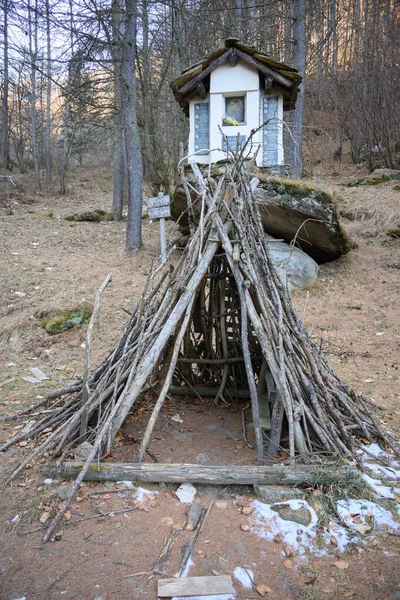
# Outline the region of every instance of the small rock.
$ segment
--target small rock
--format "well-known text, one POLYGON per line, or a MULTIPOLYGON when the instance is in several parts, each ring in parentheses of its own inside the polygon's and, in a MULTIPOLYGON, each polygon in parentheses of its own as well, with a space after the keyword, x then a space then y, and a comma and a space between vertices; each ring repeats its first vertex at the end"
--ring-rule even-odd
POLYGON ((86 460, 89 456, 93 449, 93 445, 86 441, 85 441, 82 443, 76 448, 75 453, 76 457, 77 457, 83 460, 86 460))
POLYGON ((217 507, 221 509, 226 509, 228 505, 227 502, 223 501, 218 501, 215 503, 216 507, 217 507))
POLYGON ((74 484, 70 484, 64 485, 57 488, 57 489, 53 490, 51 495, 63 501, 66 499, 72 489, 72 488, 74 484))
POLYGON ((292 521, 301 525, 306 526, 310 524, 311 520, 311 516, 308 510, 303 507, 299 509, 294 510, 287 505, 274 505, 270 508, 277 512, 282 519, 288 521, 292 521))
POLYGON ((176 490, 175 494, 182 504, 183 503, 192 503, 197 492, 196 488, 191 484, 187 484, 183 484, 176 490))
POLYGON ((257 497, 261 502, 268 504, 273 504, 278 502, 282 502, 293 499, 300 499, 304 496, 304 492, 300 489, 283 486, 276 486, 258 485, 254 485, 254 489, 257 497))

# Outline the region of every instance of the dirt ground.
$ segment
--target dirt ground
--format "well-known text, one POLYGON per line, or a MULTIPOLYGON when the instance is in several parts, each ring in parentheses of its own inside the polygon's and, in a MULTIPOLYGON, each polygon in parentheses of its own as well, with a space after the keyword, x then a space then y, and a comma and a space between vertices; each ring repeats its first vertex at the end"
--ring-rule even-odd
MULTIPOLYGON (((131 256, 124 251, 124 222, 70 223, 65 216, 95 209, 110 210, 112 183, 106 169, 75 169, 68 196, 30 193, 28 179, 15 177, 25 190, 0 205, 0 257, 2 272, 0 298, 0 413, 11 414, 34 402, 50 389, 80 376, 83 368, 85 325, 52 337, 42 328, 41 317, 90 303, 108 272, 112 272, 112 282, 103 296, 100 320, 94 332, 92 364, 97 364, 118 341, 129 311, 140 296, 147 275, 158 252, 158 225, 143 218, 143 250, 131 256), (22 380, 35 366, 53 378, 34 385, 22 380)), ((152 571, 166 540, 175 531, 176 538, 164 576, 174 576, 192 534, 186 525, 188 506, 180 503, 173 493, 177 485, 146 485, 146 493, 127 488, 125 484, 84 484, 63 525, 61 538, 42 546, 44 521, 54 514, 64 482, 45 483, 38 464, 34 464, 19 479, 1 488, 0 600, 34 600, 155 599, 158 575, 152 571), (99 513, 107 516, 70 523, 99 513)), ((338 374, 352 387, 373 399, 383 409, 379 413, 383 424, 400 431, 399 374, 400 357, 399 288, 400 241, 386 236, 388 230, 400 227, 400 193, 391 182, 375 186, 344 187, 350 177, 319 177, 313 184, 328 187, 342 197, 343 224, 357 247, 345 257, 321 267, 318 283, 309 291, 295 292, 294 303, 338 374)), ((323 555, 313 543, 302 556, 293 550, 288 563, 281 540, 267 541, 253 532, 251 512, 242 512, 255 498, 253 488, 197 486, 197 498, 209 512, 194 547, 190 575, 232 574, 238 566, 252 571, 255 585, 264 584, 272 590, 265 596, 274 600, 299 599, 310 600, 347 598, 385 600, 400 598, 399 537, 375 532, 375 543, 350 545, 344 554, 332 543, 323 555), (333 564, 343 560, 347 568, 333 564)), ((255 453, 242 442, 241 406, 217 407, 178 397, 166 403, 149 446, 149 461, 236 465, 255 464, 255 453), (170 419, 179 414, 182 424, 170 419)), ((152 403, 151 397, 126 424, 115 445, 113 460, 133 461, 152 403)), ((29 451, 29 446, 12 448, 0 457, 2 477, 29 451)), ((254 589, 246 589, 233 577, 237 598, 261 598, 254 589)), ((0 440, 6 440, 21 424, 0 422, 0 440)), ((325 498, 311 496, 315 505, 322 512, 325 498)))

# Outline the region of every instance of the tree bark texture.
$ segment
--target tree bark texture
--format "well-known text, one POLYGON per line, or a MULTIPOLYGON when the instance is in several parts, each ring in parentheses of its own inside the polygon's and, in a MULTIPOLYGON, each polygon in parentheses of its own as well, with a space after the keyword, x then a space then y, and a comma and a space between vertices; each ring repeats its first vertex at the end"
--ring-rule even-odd
POLYGON ((126 251, 138 251, 141 244, 142 220, 142 170, 141 147, 137 119, 136 92, 136 71, 135 67, 136 57, 136 33, 137 5, 136 0, 125 0, 126 13, 125 32, 123 47, 122 74, 122 109, 128 180, 128 216, 126 234, 126 251))
POLYGON ((306 53, 307 49, 305 19, 305 0, 294 0, 293 11, 293 42, 294 46, 293 59, 294 67, 297 68, 303 79, 297 99, 296 106, 291 121, 291 136, 289 142, 289 153, 288 160, 291 167, 291 173, 293 178, 300 179, 302 174, 303 166, 302 144, 303 140, 304 107, 305 103, 305 91, 306 53))
MULTIPOLYGON (((283 485, 287 486, 306 485, 327 485, 337 482, 354 485, 360 482, 360 475, 356 468, 347 466, 331 466, 325 465, 320 467, 300 465, 240 466, 231 465, 227 466, 215 466, 184 464, 106 463, 96 463, 91 465, 83 479, 90 481, 115 481, 126 480, 159 483, 163 482, 232 485, 283 485)), ((66 479, 76 478, 81 471, 84 463, 76 462, 48 465, 43 468, 43 474, 47 477, 62 478, 66 479)))
POLYGON ((9 116, 8 97, 9 89, 8 52, 8 13, 9 7, 8 0, 4 0, 3 9, 3 42, 4 46, 3 53, 3 79, 2 102, 1 127, 0 148, 0 167, 6 169, 8 165, 9 116))

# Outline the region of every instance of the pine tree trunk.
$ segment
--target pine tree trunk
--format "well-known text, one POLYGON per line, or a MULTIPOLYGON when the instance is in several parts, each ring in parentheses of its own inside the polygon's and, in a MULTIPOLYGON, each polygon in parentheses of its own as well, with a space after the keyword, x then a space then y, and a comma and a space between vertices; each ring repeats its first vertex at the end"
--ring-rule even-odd
POLYGON ((3 58, 4 62, 3 67, 3 88, 2 107, 1 126, 0 149, 0 167, 4 168, 8 168, 8 121, 9 117, 8 112, 8 93, 9 85, 8 62, 8 0, 4 0, 3 11, 3 33, 4 45, 3 58))
POLYGON ((46 0, 46 22, 47 62, 47 66, 46 73, 47 77, 46 88, 46 120, 45 143, 45 148, 46 180, 46 184, 49 189, 52 177, 51 172, 51 79, 52 75, 51 62, 51 45, 50 22, 50 11, 49 0, 46 0))
POLYGON ((301 85, 291 123, 292 133, 289 143, 289 160, 291 167, 291 173, 293 178, 297 179, 301 178, 303 166, 302 149, 303 130, 305 95, 306 44, 305 13, 305 0, 294 0, 293 13, 293 19, 294 23, 293 28, 294 52, 293 54, 294 60, 294 66, 303 77, 303 81, 301 85))
POLYGON ((115 111, 114 122, 115 128, 114 151, 114 172, 112 214, 114 219, 121 220, 122 216, 124 196, 124 169, 126 166, 124 158, 125 154, 122 115, 121 89, 122 81, 121 65, 122 55, 122 48, 123 8, 120 0, 114 0, 112 7, 112 22, 113 40, 112 53, 114 72, 114 101, 115 111))
POLYGON ((126 235, 126 251, 138 251, 141 245, 142 217, 142 166, 140 141, 137 121, 135 61, 136 57, 136 0, 125 0, 126 16, 125 37, 123 47, 122 76, 122 108, 128 179, 128 215, 126 235))
POLYGON ((29 39, 30 71, 31 96, 30 101, 31 133, 31 141, 33 158, 35 175, 35 181, 36 189, 40 190, 41 188, 38 149, 37 140, 37 126, 36 103, 36 70, 37 48, 37 1, 35 4, 35 15, 34 34, 32 34, 32 8, 30 2, 28 2, 28 19, 29 39), (34 51, 33 44, 35 44, 35 49, 34 51))

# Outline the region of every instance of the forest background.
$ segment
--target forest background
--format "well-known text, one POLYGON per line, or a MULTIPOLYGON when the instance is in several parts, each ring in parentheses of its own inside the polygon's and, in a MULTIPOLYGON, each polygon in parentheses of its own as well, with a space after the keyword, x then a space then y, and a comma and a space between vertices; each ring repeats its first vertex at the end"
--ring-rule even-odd
POLYGON ((339 169, 344 146, 355 164, 363 163, 369 168, 398 166, 400 146, 400 115, 398 104, 400 90, 399 47, 400 0, 185 0, 143 1, 129 0, 2 0, 2 28, 0 168, 34 175, 36 189, 65 194, 68 186, 68 167, 76 165, 104 165, 114 177, 112 215, 121 219, 124 204, 128 205, 126 249, 137 250, 141 243, 142 178, 152 184, 154 191, 170 191, 175 182, 181 142, 186 142, 188 124, 170 89, 170 82, 186 68, 233 36, 268 53, 274 58, 296 67, 304 77, 296 110, 286 116, 290 134, 286 157, 295 178, 302 175, 301 148, 307 149, 311 165, 321 160, 312 153, 316 137, 325 136, 333 170, 339 169))

